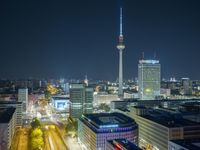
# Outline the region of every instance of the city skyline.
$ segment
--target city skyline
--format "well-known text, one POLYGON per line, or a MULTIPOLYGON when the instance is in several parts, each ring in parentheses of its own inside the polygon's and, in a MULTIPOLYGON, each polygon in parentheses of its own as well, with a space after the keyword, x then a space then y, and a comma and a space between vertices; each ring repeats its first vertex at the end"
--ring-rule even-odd
MULTIPOLYGON (((118 26, 119 19, 118 15, 120 6, 119 1, 114 0, 108 1, 90 1, 84 2, 76 0, 72 2, 61 1, 56 3, 52 1, 47 2, 35 1, 11 2, 5 1, 1 3, 0 10, 1 16, 0 35, 1 43, 0 48, 1 52, 0 63, 1 71, 0 78, 15 77, 58 77, 81 78, 86 74, 90 77, 96 79, 105 79, 112 80, 118 78, 118 52, 116 48, 119 24, 118 26)), ((154 59, 155 52, 162 66, 162 77, 188 77, 192 79, 198 79, 200 75, 195 66, 200 62, 198 59, 199 54, 198 49, 200 48, 199 41, 200 30, 199 29, 200 22, 198 19, 200 15, 200 10, 198 10, 199 2, 195 1, 190 2, 186 1, 172 1, 168 2, 144 1, 139 2, 127 0, 123 1, 124 25, 124 33, 126 40, 126 53, 124 53, 124 79, 137 77, 137 62, 142 56, 142 52, 145 52, 145 59, 154 59)))

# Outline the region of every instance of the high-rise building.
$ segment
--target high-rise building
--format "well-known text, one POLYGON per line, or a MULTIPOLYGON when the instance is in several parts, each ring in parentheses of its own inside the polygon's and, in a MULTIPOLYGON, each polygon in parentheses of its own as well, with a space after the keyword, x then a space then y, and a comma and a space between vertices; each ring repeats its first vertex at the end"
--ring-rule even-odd
POLYGON ((12 107, 9 107, 5 108, 0 108, 0 136, 1 134, 0 143, 1 143, 0 146, 0 150, 9 150, 11 145, 15 130, 16 120, 16 111, 15 111, 16 109, 12 107))
POLYGON ((22 111, 26 111, 28 107, 28 88, 23 88, 25 89, 18 89, 18 101, 21 102, 22 102, 22 111))
POLYGON ((134 120, 127 116, 120 113, 100 113, 98 114, 88 114, 82 115, 82 116, 78 121, 78 140, 85 149, 90 150, 106 150, 106 144, 107 140, 120 139, 126 139, 136 144, 138 143, 138 127, 134 120))
POLYGON ((11 107, 17 108, 16 109, 16 124, 17 126, 21 126, 22 124, 22 102, 12 101, 0 101, 0 109, 11 107))
POLYGON ((183 93, 185 95, 191 95, 192 93, 192 91, 191 82, 189 78, 182 78, 181 81, 182 79, 183 93))
POLYGON ((122 8, 120 8, 120 29, 119 42, 117 46, 117 48, 119 51, 119 85, 118 94, 120 99, 122 100, 123 98, 123 51, 125 48, 124 41, 123 41, 124 39, 122 29, 122 8))
POLYGON ((143 60, 143 59, 139 61, 138 68, 138 83, 139 89, 138 89, 139 94, 139 98, 142 100, 153 100, 158 96, 160 95, 160 77, 161 79, 160 69, 161 67, 158 60, 143 60))
POLYGON ((89 87, 85 87, 85 97, 83 109, 83 113, 87 113, 86 114, 94 112, 93 111, 93 98, 94 100, 93 93, 94 92, 93 88, 89 87))
POLYGON ((75 83, 77 84, 71 84, 70 91, 70 99, 71 105, 70 110, 70 114, 73 118, 77 118, 81 117, 82 114, 87 113, 92 113, 93 111, 93 88, 87 87, 83 84, 79 84, 75 83))

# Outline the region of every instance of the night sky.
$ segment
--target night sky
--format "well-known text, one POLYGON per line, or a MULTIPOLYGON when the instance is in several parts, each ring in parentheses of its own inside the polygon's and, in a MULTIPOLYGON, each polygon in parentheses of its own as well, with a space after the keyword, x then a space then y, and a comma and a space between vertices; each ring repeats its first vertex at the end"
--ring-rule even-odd
POLYGON ((125 0, 121 2, 118 0, 65 0, 61 1, 53 0, 54 1, 46 0, 26 0, 22 1, 14 0, 0 0, 0 77, 6 78, 15 77, 54 77, 83 78, 87 74, 90 79, 100 79, 115 80, 118 75, 118 51, 116 47, 118 41, 119 29, 119 8, 122 4, 124 12, 124 39, 126 47, 124 51, 124 78, 135 78, 137 75, 137 69, 138 61, 144 51, 146 59, 153 59, 156 53, 156 58, 160 60, 162 71, 162 77, 167 78, 172 77, 189 77, 192 79, 200 79, 200 72, 199 68, 200 60, 200 1, 198 0, 137 0, 125 0))

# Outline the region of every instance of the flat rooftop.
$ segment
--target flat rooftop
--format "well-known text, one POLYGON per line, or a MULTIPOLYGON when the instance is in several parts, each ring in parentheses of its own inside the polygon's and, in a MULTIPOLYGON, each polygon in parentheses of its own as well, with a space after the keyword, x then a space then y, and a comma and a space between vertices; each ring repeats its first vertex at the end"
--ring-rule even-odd
POLYGON ((23 102, 14 101, 10 101, 0 100, 0 104, 21 104, 23 102))
POLYGON ((140 62, 138 63, 143 64, 159 64, 159 60, 149 60, 151 59, 147 60, 142 60, 144 59, 138 61, 140 62))
POLYGON ((69 100, 69 98, 67 97, 52 97, 53 100, 69 100))
POLYGON ((127 127, 134 126, 136 125, 135 121, 131 118, 120 113, 116 112, 112 113, 106 113, 90 114, 86 114, 81 117, 80 120, 92 128, 101 129, 115 128, 122 127, 127 127))
POLYGON ((16 109, 17 108, 9 107, 7 108, 0 108, 0 123, 8 123, 11 119, 16 109))
POLYGON ((200 139, 188 139, 186 140, 171 140, 171 142, 172 142, 183 147, 188 149, 189 150, 200 150, 200 139))
POLYGON ((114 139, 116 140, 111 140, 107 141, 109 144, 113 146, 113 148, 117 148, 115 149, 119 148, 125 150, 142 150, 142 149, 138 147, 138 146, 131 142, 125 139, 114 139))
POLYGON ((200 128, 200 124, 183 118, 182 115, 177 113, 178 114, 172 114, 172 113, 160 110, 158 110, 150 109, 149 111, 148 109, 148 114, 144 116, 141 116, 147 119, 155 122, 164 126, 169 127, 167 128, 177 127, 192 126, 199 125, 200 128))

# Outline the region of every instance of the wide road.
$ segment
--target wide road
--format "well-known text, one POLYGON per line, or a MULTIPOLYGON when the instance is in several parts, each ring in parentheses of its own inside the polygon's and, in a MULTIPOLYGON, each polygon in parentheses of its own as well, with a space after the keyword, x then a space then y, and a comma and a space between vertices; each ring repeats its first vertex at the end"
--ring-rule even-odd
POLYGON ((82 148, 80 145, 80 143, 79 145, 76 138, 66 137, 65 139, 68 146, 69 150, 81 150, 82 148))
POLYGON ((57 133, 56 129, 52 126, 48 126, 47 132, 47 136, 50 149, 53 150, 66 150, 68 149, 65 144, 63 140, 60 136, 59 133, 57 133))
POLYGON ((17 129, 17 130, 14 136, 12 141, 11 150, 28 150, 28 139, 29 141, 28 136, 28 129, 24 128, 20 128, 22 129, 17 129))
POLYGON ((28 133, 27 129, 23 128, 21 132, 21 134, 19 140, 18 146, 18 150, 24 150, 28 149, 28 142, 29 138, 28 137, 28 133))

